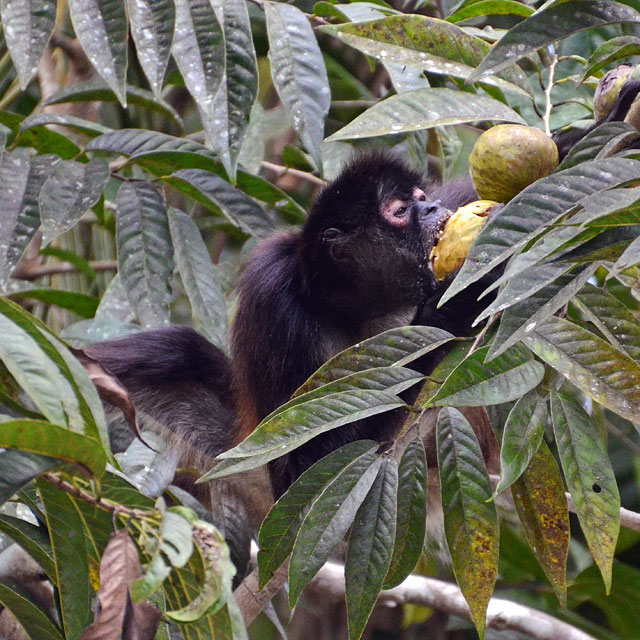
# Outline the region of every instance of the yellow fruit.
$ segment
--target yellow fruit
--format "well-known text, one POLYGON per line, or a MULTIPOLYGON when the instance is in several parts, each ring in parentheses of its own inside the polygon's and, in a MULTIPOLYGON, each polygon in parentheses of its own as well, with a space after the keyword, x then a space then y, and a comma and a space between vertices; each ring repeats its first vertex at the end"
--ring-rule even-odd
POLYGON ((529 185, 553 172, 558 165, 558 150, 552 139, 539 129, 517 124, 497 125, 486 131, 478 138, 470 155, 469 160, 473 181, 480 198, 503 202, 507 202, 529 185))
POLYGON ((479 200, 459 208, 450 216, 437 243, 431 251, 430 258, 435 276, 439 281, 443 280, 462 265, 473 243, 487 221, 489 212, 496 206, 500 206, 497 202, 489 200, 479 200))

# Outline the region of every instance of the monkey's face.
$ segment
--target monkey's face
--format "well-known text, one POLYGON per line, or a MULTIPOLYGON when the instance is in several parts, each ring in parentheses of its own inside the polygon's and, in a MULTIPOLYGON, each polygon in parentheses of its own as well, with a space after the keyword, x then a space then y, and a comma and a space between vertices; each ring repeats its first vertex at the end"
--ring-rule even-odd
POLYGON ((446 218, 445 210, 437 203, 429 202, 421 186, 422 176, 412 171, 395 158, 378 154, 359 157, 347 167, 338 178, 321 193, 303 230, 303 238, 307 280, 314 296, 318 296, 334 307, 347 305, 346 313, 353 314, 381 315, 420 302, 429 276, 428 261, 429 252, 446 218))

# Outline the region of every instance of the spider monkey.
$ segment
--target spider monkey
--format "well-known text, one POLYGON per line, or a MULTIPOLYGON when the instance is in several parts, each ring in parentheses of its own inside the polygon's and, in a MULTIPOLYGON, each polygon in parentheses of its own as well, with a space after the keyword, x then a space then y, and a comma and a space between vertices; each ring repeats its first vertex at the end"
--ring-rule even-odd
MULTIPOLYGON (((321 191, 304 226, 299 232, 277 234, 257 246, 239 280, 239 303, 232 330, 232 347, 230 359, 190 328, 180 327, 146 332, 92 346, 85 351, 116 376, 128 390, 137 409, 169 428, 192 464, 202 471, 208 468, 205 463, 249 434, 266 415, 283 403, 325 360, 347 347, 384 330, 411 323, 442 327, 457 335, 468 334, 472 321, 488 301, 476 302, 483 285, 478 283, 437 310, 437 303, 449 282, 438 283, 429 268, 427 257, 450 211, 478 198, 470 178, 453 181, 437 187, 424 186, 422 176, 391 155, 375 151, 353 158, 336 180, 321 191)), ((320 458, 348 442, 365 437, 382 441, 392 433, 398 418, 398 411, 367 419, 327 432, 269 465, 273 495, 278 498, 303 471, 320 458)), ((624 86, 609 116, 587 129, 560 133, 555 139, 562 159, 576 142, 604 121, 623 120, 640 88, 639 80, 624 86)), ((476 427, 480 441, 488 447, 492 437, 488 423, 476 427)))

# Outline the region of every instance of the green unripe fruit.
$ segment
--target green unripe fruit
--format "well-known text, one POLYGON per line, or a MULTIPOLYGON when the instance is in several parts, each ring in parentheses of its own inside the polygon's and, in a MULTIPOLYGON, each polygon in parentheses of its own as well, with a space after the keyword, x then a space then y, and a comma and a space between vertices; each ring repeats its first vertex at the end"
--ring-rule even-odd
POLYGON ((510 200, 526 187, 539 179, 547 176, 553 172, 558 165, 558 150, 552 139, 539 129, 517 124, 497 125, 486 131, 478 138, 470 155, 469 162, 473 181, 480 198, 504 203, 510 200))

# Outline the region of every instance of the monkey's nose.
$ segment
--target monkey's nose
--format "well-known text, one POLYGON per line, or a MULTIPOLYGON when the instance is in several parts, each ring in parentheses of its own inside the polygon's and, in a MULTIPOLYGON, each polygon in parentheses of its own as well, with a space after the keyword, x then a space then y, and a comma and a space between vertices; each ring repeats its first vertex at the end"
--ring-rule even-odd
POLYGON ((442 204, 440 199, 435 201, 417 201, 414 205, 417 209, 418 216, 421 222, 428 216, 439 213, 445 210, 442 204))

